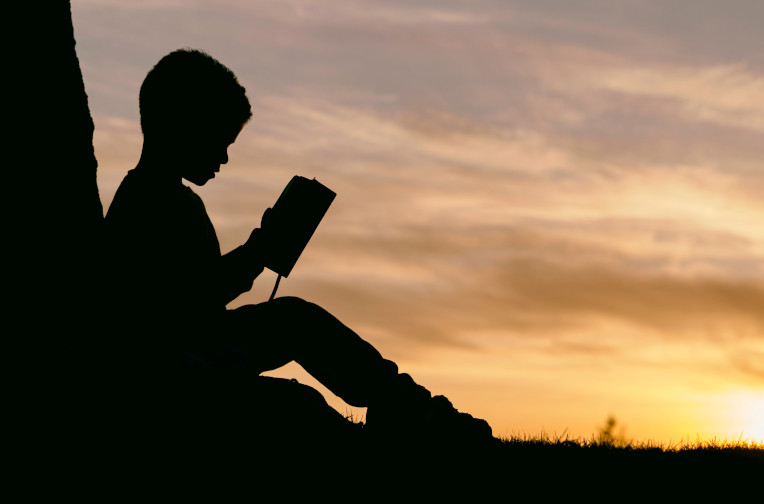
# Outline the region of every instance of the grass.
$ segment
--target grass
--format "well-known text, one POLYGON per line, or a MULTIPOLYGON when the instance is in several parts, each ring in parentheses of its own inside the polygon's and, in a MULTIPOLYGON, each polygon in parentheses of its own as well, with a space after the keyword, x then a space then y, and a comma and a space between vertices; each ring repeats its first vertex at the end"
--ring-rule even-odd
POLYGON ((747 496, 756 490, 764 479, 764 443, 743 439, 700 439, 669 444, 652 441, 636 441, 613 435, 612 422, 598 434, 587 438, 574 438, 565 433, 558 435, 543 432, 537 435, 513 434, 508 437, 497 437, 493 445, 482 447, 457 445, 446 437, 429 442, 378 446, 366 445, 358 454, 366 460, 384 461, 373 466, 385 481, 390 481, 390 467, 396 468, 396 477, 415 475, 412 486, 425 481, 444 485, 446 489, 473 492, 476 484, 479 488, 508 493, 507 499, 519 488, 534 486, 538 492, 534 500, 546 501, 552 496, 563 497, 583 496, 590 501, 610 496, 610 500, 633 494, 640 494, 653 500, 664 501, 670 495, 683 501, 694 495, 705 497, 719 491, 726 501, 735 496, 747 496))
MULTIPOLYGON (((164 435, 144 442, 131 438, 128 443, 91 450, 90 458, 99 472, 96 478, 92 467, 85 471, 67 461, 53 467, 76 469, 75 476, 89 474, 88 480, 108 481, 111 488, 131 488, 150 480, 146 474, 166 475, 170 472, 182 474, 177 489, 195 490, 200 484, 212 483, 217 492, 235 490, 237 494, 259 499, 273 490, 288 502, 302 500, 319 501, 318 496, 334 499, 360 499, 375 502, 552 502, 633 501, 634 495, 650 502, 707 500, 712 493, 729 503, 758 493, 764 471, 764 445, 743 440, 702 440, 666 445, 650 441, 640 442, 596 436, 586 439, 543 433, 536 435, 516 434, 482 447, 460 445, 448 436, 415 441, 375 443, 365 433, 344 443, 315 432, 303 438, 284 432, 253 430, 246 436, 207 428, 179 437, 177 445, 168 445, 164 435), (223 438, 224 442, 215 445, 209 441, 223 438)), ((58 453, 83 453, 82 446, 77 445, 58 453)), ((211 502, 227 502, 240 500, 216 495, 211 502)))
POLYGON ((701 440, 668 445, 649 441, 643 442, 603 439, 597 435, 587 439, 543 434, 536 435, 520 434, 498 439, 490 446, 479 447, 459 445, 447 437, 424 442, 383 444, 361 443, 333 452, 332 457, 302 452, 298 458, 303 462, 301 476, 339 482, 338 487, 357 491, 359 496, 371 493, 384 501, 403 502, 510 502, 554 502, 631 501, 636 496, 650 502, 689 501, 707 501, 710 495, 727 503, 756 495, 764 477, 764 445, 744 440, 701 440))
POLYGON ((686 441, 673 444, 608 438, 601 435, 585 439, 542 434, 536 436, 518 435, 500 439, 497 447, 490 457, 490 465, 500 473, 510 471, 527 477, 537 474, 553 475, 563 481, 596 481, 601 485, 629 484, 670 485, 682 482, 700 485, 699 489, 711 489, 718 485, 733 485, 743 492, 764 477, 764 444, 744 439, 733 440, 721 439, 686 441))
POLYGON ((631 440, 621 437, 614 437, 601 434, 587 438, 572 438, 564 432, 560 435, 553 435, 544 432, 534 437, 526 434, 514 434, 508 437, 497 438, 505 445, 519 445, 558 446, 597 449, 619 449, 627 451, 659 451, 663 452, 712 451, 743 451, 764 456, 764 443, 740 438, 733 440, 713 438, 709 440, 699 439, 693 442, 685 441, 674 443, 661 443, 650 440, 645 441, 631 440))

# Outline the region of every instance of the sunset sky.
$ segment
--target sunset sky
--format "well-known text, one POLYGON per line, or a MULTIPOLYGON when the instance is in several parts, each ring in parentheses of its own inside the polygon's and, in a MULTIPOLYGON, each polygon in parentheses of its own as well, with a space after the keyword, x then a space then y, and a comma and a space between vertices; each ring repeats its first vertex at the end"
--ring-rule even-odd
MULTIPOLYGON (((591 437, 613 414, 628 439, 666 443, 707 438, 764 441, 764 29, 764 2, 737 0, 317 1, 71 0, 78 54, 94 121, 100 195, 106 210, 122 177, 137 163, 141 148, 137 96, 144 75, 163 55, 182 46, 203 49, 232 69, 246 88, 255 114, 229 151, 230 162, 212 182, 196 191, 204 200, 225 252, 243 243, 293 174, 314 177, 337 192, 337 198, 279 294, 300 296, 324 306, 434 393, 447 395, 458 409, 488 420, 497 436, 552 434, 591 437)), ((277 275, 267 271, 230 307, 267 301, 277 275)), ((316 383, 295 364, 272 374, 316 383)), ((323 389, 333 407, 363 418, 363 409, 352 409, 323 389)))

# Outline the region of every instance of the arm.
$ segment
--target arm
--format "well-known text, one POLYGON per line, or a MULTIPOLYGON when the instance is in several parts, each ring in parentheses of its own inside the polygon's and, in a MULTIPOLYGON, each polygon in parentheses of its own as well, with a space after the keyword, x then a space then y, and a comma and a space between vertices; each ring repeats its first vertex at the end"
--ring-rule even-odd
MULTIPOLYGON (((191 293, 200 287, 207 293, 200 293, 200 298, 205 298, 209 301, 211 306, 225 306, 241 294, 250 290, 255 279, 264 269, 264 263, 262 251, 266 249, 268 239, 267 224, 272 219, 268 218, 270 209, 266 209, 261 220, 261 227, 253 230, 245 244, 221 256, 213 263, 197 272, 203 277, 202 285, 186 286, 191 293)), ((210 224, 210 230, 214 233, 210 224)), ((217 245, 217 237, 214 241, 217 245)))
POLYGON ((221 296, 221 301, 226 305, 241 294, 250 290, 254 280, 264 269, 264 260, 263 251, 267 250, 270 232, 273 225, 271 214, 271 208, 267 208, 261 219, 261 228, 255 228, 245 244, 222 256, 218 276, 220 283, 219 291, 221 296))
POLYGON ((223 304, 227 304, 243 293, 249 291, 255 278, 264 270, 263 261, 259 252, 262 248, 260 229, 255 229, 246 243, 222 256, 217 276, 219 280, 217 289, 220 300, 223 304))

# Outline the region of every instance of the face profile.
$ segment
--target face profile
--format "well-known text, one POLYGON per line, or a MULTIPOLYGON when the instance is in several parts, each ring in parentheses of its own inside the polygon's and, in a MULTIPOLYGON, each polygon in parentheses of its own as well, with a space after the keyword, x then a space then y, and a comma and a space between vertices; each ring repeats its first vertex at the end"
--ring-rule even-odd
POLYGON ((139 165, 142 170, 148 170, 158 176, 184 179, 198 186, 204 185, 220 171, 220 167, 228 162, 227 149, 236 139, 243 126, 252 117, 251 107, 244 88, 239 83, 232 71, 204 52, 196 50, 181 49, 165 56, 149 71, 140 89, 139 101, 144 147, 139 165))
POLYGON ((182 178, 198 186, 202 186, 215 177, 220 170, 221 166, 228 163, 228 149, 235 141, 243 125, 233 133, 220 133, 225 128, 217 129, 214 133, 210 127, 197 128, 194 134, 185 135, 178 143, 178 152, 177 156, 179 173, 182 178))

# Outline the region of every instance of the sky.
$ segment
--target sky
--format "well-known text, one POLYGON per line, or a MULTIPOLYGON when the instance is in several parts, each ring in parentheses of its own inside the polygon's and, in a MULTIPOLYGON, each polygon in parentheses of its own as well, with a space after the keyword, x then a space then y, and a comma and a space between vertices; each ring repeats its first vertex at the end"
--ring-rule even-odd
MULTIPOLYGON (((617 432, 630 439, 668 444, 714 439, 764 441, 764 31, 764 3, 753 0, 528 0, 423 1, 383 0, 267 1, 71 0, 77 50, 94 121, 99 190, 106 210, 124 174, 136 165, 141 147, 137 96, 144 75, 164 55, 183 46, 205 50, 235 72, 252 102, 253 117, 229 151, 229 162, 213 182, 194 190, 203 197, 225 253, 244 242, 293 175, 315 178, 337 192, 337 197, 279 294, 303 297, 326 308, 435 394, 445 394, 458 409, 489 421, 497 437, 550 435, 590 438, 614 415, 617 432)), ((270 373, 317 386, 337 410, 363 420, 366 410, 345 405, 295 364, 270 373)), ((277 276, 266 270, 229 308, 266 301, 277 276)))

